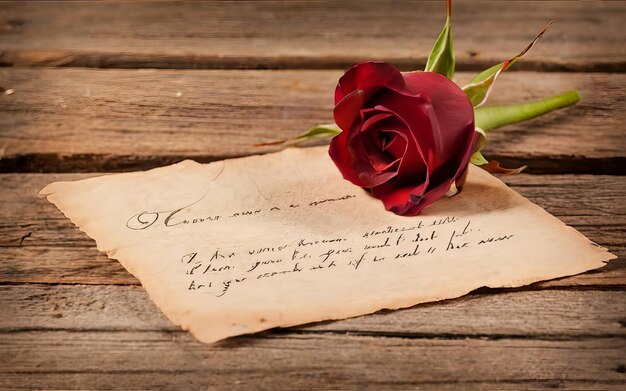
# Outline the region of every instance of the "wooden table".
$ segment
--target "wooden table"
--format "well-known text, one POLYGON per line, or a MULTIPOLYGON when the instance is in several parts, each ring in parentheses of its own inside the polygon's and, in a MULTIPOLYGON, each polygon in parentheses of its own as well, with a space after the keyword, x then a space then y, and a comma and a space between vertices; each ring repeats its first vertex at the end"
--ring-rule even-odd
MULTIPOLYGON (((417 306, 409 309, 234 338, 216 346, 204 345, 171 324, 152 304, 136 279, 97 250, 93 242, 36 193, 51 181, 80 179, 101 173, 142 170, 190 158, 203 162, 273 150, 252 145, 296 135, 314 124, 332 122, 332 91, 344 68, 363 59, 382 59, 406 69, 421 69, 444 20, 443 2, 266 2, 138 3, 32 2, 0 3, 0 86, 7 91, 0 95, 0 389, 451 389, 624 389, 626 385, 626 261, 622 257, 595 271, 517 289, 481 289, 459 299, 417 306)), ((584 97, 577 106, 495 132, 485 155, 511 165, 529 164, 528 173, 503 178, 511 187, 619 256, 626 256, 626 133, 625 2, 456 2, 453 18, 459 82, 466 81, 476 72, 519 51, 550 18, 557 21, 543 39, 513 70, 502 77, 492 97, 491 104, 525 101, 578 88, 584 97)))

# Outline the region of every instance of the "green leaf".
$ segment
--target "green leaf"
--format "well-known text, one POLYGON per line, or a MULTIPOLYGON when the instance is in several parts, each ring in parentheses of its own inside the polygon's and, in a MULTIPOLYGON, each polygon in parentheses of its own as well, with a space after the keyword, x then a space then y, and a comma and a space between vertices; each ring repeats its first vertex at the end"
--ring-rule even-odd
POLYGON ((337 125, 333 123, 334 124, 326 124, 318 125, 312 128, 306 132, 296 137, 297 143, 315 139, 331 138, 339 134, 341 130, 337 125))
POLYGON ((341 130, 337 125, 333 123, 334 124, 326 124, 318 125, 310 129, 304 133, 294 138, 288 139, 277 140, 275 141, 257 144, 254 146, 263 146, 282 145, 286 147, 288 146, 297 145, 308 141, 329 138, 331 138, 339 134, 341 130))
POLYGON ((487 161, 480 151, 486 146, 486 132, 507 125, 531 119, 558 109, 570 106, 576 103, 580 100, 580 93, 576 90, 571 90, 562 94, 550 97, 537 101, 527 103, 503 106, 480 107, 475 109, 475 131, 480 135, 474 148, 474 152, 469 161, 491 173, 514 174, 521 172, 526 166, 514 169, 510 169, 501 167, 499 162, 495 161, 487 161))
POLYGON ((475 165, 480 166, 489 162, 483 157, 480 151, 486 146, 487 140, 486 134, 484 130, 477 126, 476 125, 475 131, 479 136, 473 150, 473 154, 471 155, 470 162, 475 165))
POLYGON ((462 88, 474 107, 477 107, 483 104, 486 100, 496 80, 500 74, 508 69, 520 58, 533 47, 536 43, 543 35, 547 29, 554 21, 550 21, 544 28, 528 46, 514 57, 490 68, 482 72, 473 78, 467 85, 462 88))
POLYGON ((483 71, 477 75, 468 82, 468 85, 476 83, 478 83, 487 79, 497 73, 497 71, 501 68, 503 63, 499 63, 483 71))
POLYGON ((452 39, 452 33, 450 24, 451 10, 451 0, 447 0, 447 15, 445 24, 432 49, 427 61, 425 71, 430 72, 438 73, 450 79, 453 77, 455 68, 455 60, 452 39))
POLYGON ((489 163, 484 157, 481 152, 474 152, 471 157, 470 160, 471 163, 477 166, 481 166, 489 163))
POLYGON ((506 125, 524 121, 543 115, 558 109, 567 107, 577 103, 580 99, 580 93, 576 90, 571 90, 564 93, 537 101, 519 104, 499 106, 480 107, 475 109, 475 125, 486 132, 506 125))
POLYGON ((478 133, 478 137, 479 137, 475 146, 473 152, 478 152, 482 150, 486 145, 487 140, 485 131, 481 128, 479 126, 475 126, 475 132, 478 133))

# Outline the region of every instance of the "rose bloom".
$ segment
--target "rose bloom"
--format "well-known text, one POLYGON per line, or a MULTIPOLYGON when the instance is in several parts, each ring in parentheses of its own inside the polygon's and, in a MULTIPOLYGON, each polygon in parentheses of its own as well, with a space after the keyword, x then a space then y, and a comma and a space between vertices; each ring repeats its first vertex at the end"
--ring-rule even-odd
POLYGON ((403 73, 389 63, 365 62, 352 67, 340 78, 335 93, 334 120, 343 131, 332 139, 329 149, 330 156, 345 179, 371 192, 374 197, 382 200, 386 209, 400 215, 414 216, 447 193, 455 181, 458 185, 463 181, 476 138, 474 130, 474 113, 472 105, 464 93, 454 82, 439 74, 428 72, 413 72, 403 73))

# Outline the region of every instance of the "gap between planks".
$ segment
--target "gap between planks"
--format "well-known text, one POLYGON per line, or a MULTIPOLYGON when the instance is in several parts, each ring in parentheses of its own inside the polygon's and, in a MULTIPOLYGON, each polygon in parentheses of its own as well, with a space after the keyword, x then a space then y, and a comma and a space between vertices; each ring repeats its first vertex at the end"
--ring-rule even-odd
POLYGON ((200 382, 203 386, 216 385, 274 389, 286 384, 298 389, 312 382, 325 384, 330 388, 384 387, 389 385, 452 384, 492 383, 544 384, 573 382, 617 386, 625 383, 623 352, 626 345, 625 339, 584 339, 572 341, 502 340, 432 340, 368 337, 324 334, 312 335, 267 335, 263 337, 239 337, 212 346, 200 344, 186 333, 136 332, 97 333, 29 332, 13 334, 0 334, 0 341, 7 354, 0 357, 0 373, 31 373, 29 380, 56 373, 94 374, 121 373, 159 373, 168 375, 185 373, 184 381, 200 382))
MULTIPOLYGON (((341 71, 205 71, 57 69, 24 69, 0 68, 0 84, 15 91, 12 95, 0 95, 0 145, 3 149, 0 172, 114 172, 146 169, 168 164, 188 158, 204 162, 275 151, 276 147, 256 147, 255 144, 296 136, 315 124, 332 122, 332 93, 341 71)), ((490 104, 506 104, 539 99, 574 88, 581 90, 582 100, 578 105, 524 123, 507 126, 490 133, 485 155, 511 165, 529 165, 529 173, 559 173, 626 174, 626 140, 623 136, 623 125, 626 121, 626 74, 581 74, 518 72, 503 75, 490 98, 490 104)), ((461 85, 473 76, 462 72, 456 75, 461 85)))
MULTIPOLYGON (((218 56, 149 54, 131 54, 112 52, 81 52, 66 50, 51 51, 8 50, 0 52, 0 67, 68 67, 110 69, 172 69, 187 70, 191 69, 206 70, 326 70, 347 69, 360 62, 366 61, 367 57, 305 57, 284 55, 280 57, 254 57, 238 56, 224 57, 218 56)), ((626 72, 626 61, 615 61, 609 62, 600 60, 580 62, 565 62, 547 59, 543 60, 523 59, 510 72, 522 71, 549 72, 622 73, 626 72)), ((463 53, 457 58, 456 71, 465 72, 480 72, 503 60, 502 58, 484 59, 475 59, 475 53, 463 53)), ((402 71, 407 72, 424 69, 427 57, 391 57, 381 58, 372 56, 371 58, 392 64, 402 71)))
MULTIPOLYGON (((217 154, 205 155, 178 155, 174 154, 144 155, 75 154, 65 155, 50 153, 39 154, 34 153, 5 157, 0 164, 0 173, 91 173, 95 172, 106 173, 128 172, 151 169, 173 164, 187 159, 191 159, 204 164, 222 160, 249 156, 249 153, 226 155, 217 154)), ((537 175, 564 174, 617 175, 621 176, 626 175, 626 156, 600 158, 570 155, 536 156, 530 154, 526 157, 513 157, 496 152, 488 154, 489 160, 497 160, 505 167, 517 167, 526 166, 525 173, 537 175)), ((324 143, 315 143, 315 145, 324 145, 324 143)))
MULTIPOLYGON (((442 2, 380 1, 373 5, 369 2, 357 1, 222 2, 208 1, 193 4, 166 2, 159 2, 150 6, 120 0, 115 7, 90 2, 3 2, 0 6, 0 63, 6 66, 25 66, 153 68, 343 68, 367 59, 386 60, 412 71, 422 66, 445 20, 445 7, 442 2)), ((481 70, 505 60, 526 46, 540 28, 553 18, 557 20, 537 46, 516 67, 528 70, 625 72, 626 66, 624 59, 622 17, 626 8, 621 2, 533 2, 530 6, 523 2, 454 1, 452 21, 457 61, 459 70, 481 70)))

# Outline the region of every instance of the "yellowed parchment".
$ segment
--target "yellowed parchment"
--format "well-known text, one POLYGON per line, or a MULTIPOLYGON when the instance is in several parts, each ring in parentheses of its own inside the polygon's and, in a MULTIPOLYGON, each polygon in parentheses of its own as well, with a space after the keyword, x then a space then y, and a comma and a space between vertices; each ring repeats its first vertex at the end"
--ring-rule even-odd
POLYGON ((384 309, 397 309, 429 301, 458 297, 480 287, 513 287, 581 272, 602 266, 613 256, 479 168, 472 167, 463 193, 452 198, 441 200, 416 217, 400 217, 384 210, 381 202, 341 178, 327 154, 326 148, 290 149, 274 154, 222 161, 204 165, 190 161, 148 171, 104 176, 72 182, 56 182, 41 190, 70 220, 97 242, 97 248, 117 260, 140 280, 154 302, 172 322, 189 331, 201 341, 210 343, 231 336, 318 321, 356 316, 384 309))

